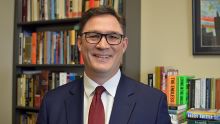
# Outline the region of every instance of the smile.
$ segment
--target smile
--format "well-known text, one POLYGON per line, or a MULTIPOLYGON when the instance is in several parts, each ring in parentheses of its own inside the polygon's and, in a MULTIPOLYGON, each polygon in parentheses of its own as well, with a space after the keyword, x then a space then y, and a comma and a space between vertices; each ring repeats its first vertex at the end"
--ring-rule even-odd
POLYGON ((95 54, 94 56, 98 58, 104 58, 102 59, 109 58, 111 57, 111 55, 101 55, 95 54))

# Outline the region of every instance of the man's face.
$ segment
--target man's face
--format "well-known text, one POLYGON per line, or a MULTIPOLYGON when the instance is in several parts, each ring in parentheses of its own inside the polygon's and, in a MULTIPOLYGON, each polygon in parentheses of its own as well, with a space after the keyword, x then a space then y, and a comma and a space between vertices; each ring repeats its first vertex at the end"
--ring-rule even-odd
MULTIPOLYGON (((112 76, 117 72, 122 60, 123 53, 124 53, 127 47, 128 42, 127 38, 122 38, 122 40, 120 44, 116 45, 109 45, 106 40, 104 36, 102 38, 100 42, 96 44, 91 44, 86 41, 85 36, 86 35, 82 35, 78 40, 78 46, 80 51, 81 51, 84 61, 85 67, 85 71, 87 75, 107 75, 111 77, 112 76)), ((93 17, 88 20, 83 29, 82 33, 85 32, 96 32, 105 34, 112 33, 116 33, 123 34, 122 28, 117 20, 114 16, 105 14, 107 15, 102 15, 93 17)))

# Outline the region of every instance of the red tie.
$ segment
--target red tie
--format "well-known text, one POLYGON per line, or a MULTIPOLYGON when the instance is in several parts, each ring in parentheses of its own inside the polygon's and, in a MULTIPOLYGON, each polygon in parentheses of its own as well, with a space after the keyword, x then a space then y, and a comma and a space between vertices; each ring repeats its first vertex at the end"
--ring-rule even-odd
POLYGON ((89 113, 88 124, 105 124, 105 118, 104 107, 101 99, 101 95, 105 90, 106 89, 102 86, 98 86, 97 88, 96 86, 95 93, 95 94, 92 100, 92 104, 91 102, 89 113))

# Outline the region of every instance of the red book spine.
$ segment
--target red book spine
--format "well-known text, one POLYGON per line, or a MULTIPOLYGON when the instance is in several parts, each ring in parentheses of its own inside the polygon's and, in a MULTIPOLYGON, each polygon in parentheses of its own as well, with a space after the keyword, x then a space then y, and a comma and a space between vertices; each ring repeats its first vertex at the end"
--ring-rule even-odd
POLYGON ((216 97, 216 109, 220 109, 220 78, 216 79, 216 95, 215 93, 216 97))
POLYGON ((32 51, 31 49, 32 55, 31 53, 32 57, 31 56, 32 59, 32 64, 36 64, 36 59, 37 45, 37 34, 38 33, 34 32, 32 34, 32 51))
POLYGON ((22 0, 22 22, 26 22, 27 20, 27 0, 22 0))
POLYGON ((95 6, 95 0, 90 0, 89 3, 89 8, 94 8, 95 6))

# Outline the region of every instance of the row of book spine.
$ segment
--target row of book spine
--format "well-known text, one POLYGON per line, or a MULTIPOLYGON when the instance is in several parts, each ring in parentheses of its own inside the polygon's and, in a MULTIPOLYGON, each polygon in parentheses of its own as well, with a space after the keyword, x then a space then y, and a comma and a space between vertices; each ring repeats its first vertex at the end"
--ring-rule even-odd
POLYGON ((154 73, 149 73, 148 76, 147 84, 152 87, 159 89, 167 95, 167 100, 169 108, 169 110, 168 111, 171 117, 172 123, 187 123, 187 120, 194 119, 201 119, 206 120, 203 122, 211 123, 210 121, 215 122, 213 123, 219 122, 220 118, 220 112, 219 114, 220 106, 220 78, 197 78, 194 76, 185 75, 181 75, 179 74, 179 70, 173 67, 171 67, 157 66, 154 73), (200 113, 194 116, 192 113, 192 109, 190 108, 206 111, 217 111, 215 116, 210 116, 200 113), (185 109, 172 109, 169 107, 175 107, 185 106, 185 109), (214 118, 209 118, 212 117, 214 118))
POLYGON ((123 9, 122 11, 123 0, 22 0, 22 22, 26 22, 44 20, 64 19, 67 18, 74 18, 81 17, 82 13, 85 10, 83 9, 87 10, 90 8, 96 7, 104 5, 113 7, 119 14, 122 14, 123 9))
POLYGON ((36 124, 38 114, 34 112, 24 112, 20 114, 19 117, 19 124, 36 124))
POLYGON ((220 86, 220 79, 206 78, 200 78, 198 79, 193 79, 189 80, 189 107, 192 108, 196 108, 213 109, 220 109, 220 94, 219 90, 220 86))
POLYGON ((73 18, 80 17, 82 14, 82 9, 83 3, 82 5, 83 0, 22 0, 22 22, 36 21, 43 20, 52 20, 56 19, 73 18))
POLYGON ((148 74, 148 85, 159 89, 164 92, 167 96, 168 105, 169 104, 187 104, 189 109, 190 108, 205 108, 220 109, 220 96, 219 98, 220 92, 220 78, 207 78, 209 77, 201 78, 196 78, 195 76, 183 75, 178 74, 178 69, 173 69, 175 68, 168 67, 158 66, 159 67, 155 67, 155 73, 152 73, 148 74))
POLYGON ((25 32, 20 33, 19 48, 18 56, 19 64, 83 64, 83 61, 81 56, 80 58, 80 53, 77 46, 77 31, 73 29, 74 30, 55 31, 35 32, 29 32, 23 31, 25 32))
POLYGON ((39 108, 41 104, 41 101, 43 97, 48 91, 72 81, 81 76, 82 75, 77 75, 76 73, 68 72, 53 72, 46 70, 36 70, 34 71, 25 71, 18 75, 17 80, 17 106, 26 107, 39 108))
POLYGON ((85 11, 89 9, 90 8, 92 8, 102 6, 109 6, 113 8, 114 8, 114 10, 118 13, 120 14, 118 15, 123 15, 123 0, 85 0, 85 11))

